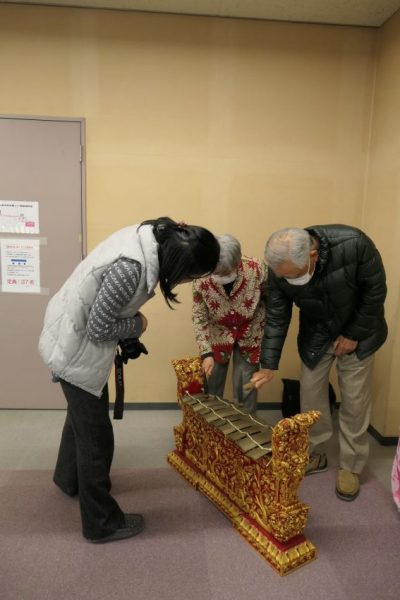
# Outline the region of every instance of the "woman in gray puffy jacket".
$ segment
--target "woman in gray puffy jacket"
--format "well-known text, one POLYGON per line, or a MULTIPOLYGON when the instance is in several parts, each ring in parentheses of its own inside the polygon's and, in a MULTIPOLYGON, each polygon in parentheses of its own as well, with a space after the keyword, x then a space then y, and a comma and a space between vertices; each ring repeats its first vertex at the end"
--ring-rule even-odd
POLYGON ((178 223, 167 217, 163 217, 127 227, 111 235, 88 254, 49 302, 39 343, 39 351, 52 372, 53 380, 61 384, 68 406, 54 477, 55 483, 68 495, 79 495, 83 534, 92 543, 103 543, 134 536, 144 528, 143 516, 135 514, 124 514, 111 494, 110 470, 114 447, 113 429, 110 421, 107 382, 111 372, 118 341, 141 336, 148 323, 139 308, 152 297, 158 284, 169 306, 178 300, 173 290, 176 285, 210 274, 219 260, 219 244, 211 232, 201 227, 178 223))

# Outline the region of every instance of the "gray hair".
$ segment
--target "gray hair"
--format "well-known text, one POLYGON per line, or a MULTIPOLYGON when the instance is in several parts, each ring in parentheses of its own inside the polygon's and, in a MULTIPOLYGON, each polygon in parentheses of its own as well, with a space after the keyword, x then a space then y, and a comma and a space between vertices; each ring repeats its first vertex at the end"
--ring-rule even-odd
POLYGON ((241 259, 241 246, 239 241, 234 237, 228 234, 224 234, 215 236, 220 246, 220 253, 219 260, 215 269, 214 273, 223 274, 229 273, 236 269, 240 263, 241 259))
POLYGON ((299 268, 306 266, 310 251, 313 245, 312 239, 307 230, 300 228, 284 228, 273 233, 267 241, 265 251, 265 260, 272 269, 279 267, 283 262, 291 262, 299 268))

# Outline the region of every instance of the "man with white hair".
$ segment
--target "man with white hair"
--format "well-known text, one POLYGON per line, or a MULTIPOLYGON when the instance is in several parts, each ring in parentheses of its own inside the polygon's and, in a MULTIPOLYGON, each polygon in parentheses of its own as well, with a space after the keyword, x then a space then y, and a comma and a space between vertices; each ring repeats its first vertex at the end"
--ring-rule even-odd
POLYGON ((372 402, 372 374, 374 354, 387 338, 387 327, 384 316, 384 302, 386 295, 385 272, 380 255, 371 239, 360 230, 346 225, 325 225, 305 228, 289 228, 280 230, 271 235, 266 245, 265 256, 268 266, 268 281, 266 293, 267 310, 265 332, 263 337, 259 372, 253 375, 252 381, 258 388, 271 380, 278 365, 291 318, 293 303, 301 310, 298 337, 298 349, 301 359, 300 398, 302 411, 321 410, 321 419, 312 429, 310 437, 310 459, 306 474, 327 471, 327 459, 323 447, 332 434, 332 423, 328 396, 329 372, 335 360, 341 396, 339 416, 339 467, 336 482, 336 495, 343 500, 354 500, 359 492, 359 475, 367 462, 369 447, 367 434, 372 402))

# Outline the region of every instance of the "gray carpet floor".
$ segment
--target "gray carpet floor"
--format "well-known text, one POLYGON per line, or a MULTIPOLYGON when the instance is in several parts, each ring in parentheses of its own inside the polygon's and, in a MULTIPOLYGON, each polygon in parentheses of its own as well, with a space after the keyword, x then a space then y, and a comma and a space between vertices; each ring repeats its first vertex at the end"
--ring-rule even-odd
MULTIPOLYGON (((390 473, 396 447, 381 447, 372 437, 368 472, 359 498, 353 503, 340 502, 334 495, 334 478, 337 461, 337 435, 328 444, 330 472, 306 478, 301 485, 300 497, 312 506, 306 533, 318 550, 319 559, 282 579, 235 531, 228 520, 200 494, 196 492, 166 464, 165 457, 174 446, 172 427, 180 421, 180 411, 126 410, 123 421, 113 421, 116 443, 113 465, 114 493, 125 511, 142 510, 146 519, 146 531, 136 538, 101 547, 88 544, 81 537, 78 501, 63 496, 53 485, 51 479, 65 415, 64 410, 1 410, 0 416, 0 600, 165 600, 244 600, 308 598, 312 600, 400 600, 400 519, 390 495, 390 473)), ((279 411, 260 411, 260 415, 273 424, 281 417, 279 411)))
MULTIPOLYGON (((0 410, 0 469, 54 469, 66 410, 0 410)), ((114 468, 157 468, 165 466, 165 457, 174 448, 173 426, 181 421, 180 410, 126 410, 122 421, 113 421, 115 436, 115 451, 113 463, 114 468)), ((369 435, 371 450, 368 465, 373 474, 390 490, 390 477, 395 450, 395 446, 382 446, 369 435)), ((336 466, 338 452, 337 435, 334 435, 328 445, 327 449, 330 466, 336 466)), ((259 411, 259 415, 273 425, 282 417, 280 411, 270 410, 268 411, 259 411)), ((337 410, 333 419, 337 420, 337 410)))
POLYGON ((362 492, 356 502, 345 503, 334 496, 334 470, 304 478, 299 496, 312 507, 305 535, 317 546, 318 556, 316 560, 281 578, 233 528, 229 520, 200 493, 188 484, 169 466, 159 469, 119 469, 113 471, 113 492, 123 510, 143 512, 146 522, 146 530, 137 537, 102 546, 91 545, 81 537, 78 501, 63 495, 52 483, 52 471, 0 470, 1 511, 0 516, 0 596, 2 600, 255 600, 262 598, 279 600, 303 597, 312 600, 399 600, 400 570, 399 516, 388 491, 369 471, 364 475, 362 492))

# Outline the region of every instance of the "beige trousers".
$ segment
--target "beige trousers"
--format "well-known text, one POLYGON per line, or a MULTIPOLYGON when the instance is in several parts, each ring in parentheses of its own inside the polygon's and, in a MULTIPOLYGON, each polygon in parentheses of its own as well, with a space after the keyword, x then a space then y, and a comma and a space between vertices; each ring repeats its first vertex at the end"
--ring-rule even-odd
POLYGON ((324 443, 329 440, 333 432, 332 420, 329 407, 328 387, 330 370, 335 360, 341 399, 339 414, 339 467, 358 474, 361 472, 367 461, 369 453, 369 446, 367 430, 369 425, 372 402, 372 382, 374 355, 360 361, 354 353, 336 357, 332 346, 324 355, 314 370, 310 370, 303 362, 301 368, 301 374, 300 399, 302 412, 317 410, 321 412, 321 418, 312 428, 310 436, 310 452, 322 452, 324 443))

